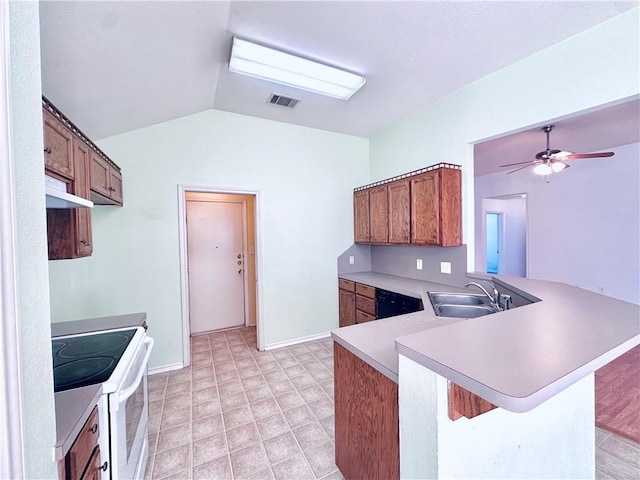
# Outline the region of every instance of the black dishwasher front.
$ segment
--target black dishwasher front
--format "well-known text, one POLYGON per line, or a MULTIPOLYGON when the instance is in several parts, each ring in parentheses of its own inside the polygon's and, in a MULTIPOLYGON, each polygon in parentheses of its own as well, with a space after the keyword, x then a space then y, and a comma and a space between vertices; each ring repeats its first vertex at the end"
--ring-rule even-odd
POLYGON ((420 299, 407 296, 393 292, 384 290, 378 288, 376 291, 377 315, 377 319, 381 319, 423 310, 423 306, 420 299))

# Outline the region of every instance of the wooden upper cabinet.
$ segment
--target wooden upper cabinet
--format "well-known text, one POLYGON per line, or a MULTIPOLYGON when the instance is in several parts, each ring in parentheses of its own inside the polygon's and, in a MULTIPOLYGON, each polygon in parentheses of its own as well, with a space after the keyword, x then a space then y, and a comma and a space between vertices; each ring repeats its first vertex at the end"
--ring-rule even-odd
MULTIPOLYGON (((75 194, 86 199, 90 199, 90 173, 91 163, 90 154, 91 150, 88 145, 77 137, 74 137, 73 146, 74 144, 75 186, 75 194)), ((88 256, 92 254, 92 238, 91 215, 91 209, 87 208, 79 208, 71 210, 75 217, 75 255, 78 257, 88 256)))
POLYGON ((408 179, 394 181, 388 185, 388 202, 389 216, 388 227, 389 231, 388 238, 389 243, 396 244, 406 244, 410 243, 410 183, 408 179))
POLYGON ((104 205, 115 204, 122 205, 123 201, 123 192, 121 172, 108 161, 93 151, 91 153, 91 181, 92 201, 97 204, 104 205))
POLYGON ((439 233, 439 208, 438 203, 439 189, 438 172, 432 171, 415 177, 411 179, 411 210, 413 214, 411 218, 411 243, 416 244, 437 245, 439 233))
POLYGON ((369 193, 370 239, 370 243, 388 243, 389 239, 389 216, 388 193, 387 185, 383 185, 377 187, 371 188, 369 193))
POLYGON ((355 243, 368 243, 370 240, 370 219, 369 221, 370 203, 369 190, 354 191, 354 237, 355 243))
POLYGON ((457 170, 448 168, 440 168, 440 245, 445 246, 457 246, 462 244, 462 179, 461 170, 457 170))
POLYGON ((358 189, 354 194, 355 243, 451 246, 462 245, 461 169, 457 165, 440 164, 403 175, 400 179, 383 181, 381 185, 358 189))
POLYGON ((456 246, 462 244, 462 236, 461 171, 457 169, 445 168, 439 168, 416 176, 411 179, 411 243, 416 244, 446 246, 456 246))
POLYGON ((44 109, 43 116, 44 127, 43 125, 45 167, 49 170, 58 174, 68 179, 74 179, 73 150, 72 141, 73 135, 71 131, 58 119, 53 114, 44 109))

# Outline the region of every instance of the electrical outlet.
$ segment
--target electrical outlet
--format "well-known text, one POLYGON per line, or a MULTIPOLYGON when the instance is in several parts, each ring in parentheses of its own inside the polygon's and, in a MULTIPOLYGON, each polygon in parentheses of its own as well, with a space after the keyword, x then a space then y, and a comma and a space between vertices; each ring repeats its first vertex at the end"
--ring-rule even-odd
POLYGON ((353 256, 349 256, 349 264, 353 265, 355 262, 354 256, 352 255, 353 256))
POLYGON ((441 269, 441 273, 447 274, 451 274, 451 263, 449 262, 441 262, 440 265, 441 269))
POLYGON ((422 259, 417 259, 416 262, 416 266, 417 270, 422 270, 423 266, 422 261, 422 259))

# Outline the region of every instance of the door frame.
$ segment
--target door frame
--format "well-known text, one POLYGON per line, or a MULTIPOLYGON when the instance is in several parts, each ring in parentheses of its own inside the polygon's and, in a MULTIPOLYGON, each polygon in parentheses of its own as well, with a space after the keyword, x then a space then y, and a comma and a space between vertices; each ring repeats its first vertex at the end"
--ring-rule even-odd
MULTIPOLYGON (((265 343, 264 338, 264 329, 262 323, 263 311, 262 266, 262 238, 260 200, 260 191, 235 189, 223 187, 186 185, 178 184, 179 245, 180 269, 182 329, 183 341, 183 367, 190 366, 190 340, 188 269, 186 209, 186 200, 185 196, 187 192, 250 195, 255 196, 255 237, 256 243, 255 247, 256 297, 256 319, 257 349, 263 352, 265 343)), ((243 254, 247 259, 248 249, 246 238, 246 202, 243 202, 243 233, 244 239, 243 254)), ((248 318, 248 276, 245 275, 244 287, 245 291, 245 325, 248 318)))
POLYGON ((20 354, 20 333, 16 257, 16 239, 15 182, 13 173, 11 97, 10 96, 8 2, 0 2, 0 423, 0 457, 4 460, 0 465, 0 478, 24 478, 25 464, 23 425, 23 395, 21 379, 22 365, 20 354))
POLYGON ((485 274, 486 272, 488 259, 487 256, 487 235, 488 231, 487 226, 487 215, 492 214, 499 216, 498 227, 498 256, 497 275, 502 274, 504 270, 503 263, 505 244, 505 224, 506 212, 494 210, 484 210, 483 226, 484 236, 483 240, 485 256, 484 266, 485 274))

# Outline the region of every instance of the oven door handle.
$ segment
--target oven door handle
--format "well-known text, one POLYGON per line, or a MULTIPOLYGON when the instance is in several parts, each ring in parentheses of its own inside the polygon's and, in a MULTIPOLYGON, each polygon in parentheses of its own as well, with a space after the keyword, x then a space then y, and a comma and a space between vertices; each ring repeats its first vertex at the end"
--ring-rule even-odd
POLYGON ((112 404, 110 401, 110 411, 118 411, 120 404, 124 403, 137 389, 147 368, 147 364, 155 342, 154 342, 153 338, 147 336, 143 342, 147 347, 146 355, 133 383, 128 387, 120 392, 114 392, 115 401, 112 404))

